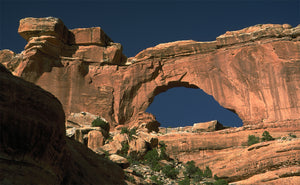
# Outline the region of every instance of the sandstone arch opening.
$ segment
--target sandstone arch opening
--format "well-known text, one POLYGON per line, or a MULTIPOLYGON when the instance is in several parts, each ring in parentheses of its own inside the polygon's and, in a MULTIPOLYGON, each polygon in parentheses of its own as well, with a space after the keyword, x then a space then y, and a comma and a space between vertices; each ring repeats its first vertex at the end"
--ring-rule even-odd
POLYGON ((178 87, 171 87, 171 89, 164 88, 163 93, 158 94, 154 97, 153 101, 147 109, 146 112, 149 112, 156 116, 156 119, 160 122, 162 127, 176 127, 189 126, 195 123, 204 122, 213 120, 217 120, 225 126, 235 127, 239 127, 243 125, 242 121, 234 111, 235 110, 229 110, 221 106, 212 96, 207 94, 202 90, 195 86, 189 85, 190 86, 178 87))

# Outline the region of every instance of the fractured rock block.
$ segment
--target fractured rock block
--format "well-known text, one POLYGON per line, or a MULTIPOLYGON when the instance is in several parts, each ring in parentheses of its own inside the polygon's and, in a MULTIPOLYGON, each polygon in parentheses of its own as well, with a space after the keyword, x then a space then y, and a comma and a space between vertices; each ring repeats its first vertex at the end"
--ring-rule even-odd
POLYGON ((91 28, 80 28, 71 30, 69 31, 73 34, 71 35, 70 36, 70 44, 83 45, 89 45, 93 44, 102 46, 106 46, 109 45, 110 42, 113 42, 100 27, 93 27, 91 28))
POLYGON ((69 31, 68 30, 64 24, 60 19, 52 17, 40 18, 36 18, 28 17, 30 18, 25 18, 20 20, 20 24, 19 27, 18 32, 24 39, 28 41, 32 37, 38 37, 42 35, 54 36, 66 43, 68 38, 69 31))

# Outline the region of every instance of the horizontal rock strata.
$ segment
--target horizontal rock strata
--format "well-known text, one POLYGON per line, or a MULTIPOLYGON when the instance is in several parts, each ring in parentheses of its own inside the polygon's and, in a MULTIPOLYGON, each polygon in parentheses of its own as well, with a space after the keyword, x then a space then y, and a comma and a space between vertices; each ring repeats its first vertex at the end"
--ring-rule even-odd
MULTIPOLYGON (((295 124, 290 127, 278 128, 255 128, 251 129, 246 127, 226 129, 219 131, 212 132, 194 133, 184 131, 174 132, 163 134, 158 137, 160 141, 164 141, 167 146, 167 152, 170 156, 183 162, 194 160, 197 166, 203 169, 208 165, 212 170, 218 177, 224 178, 231 182, 241 181, 238 184, 264 183, 268 181, 276 180, 276 184, 284 183, 286 179, 282 179, 284 175, 281 176, 276 176, 277 172, 281 171, 285 174, 288 169, 298 168, 300 159, 299 153, 300 147, 300 135, 299 124, 295 124), (262 133, 267 130, 269 134, 277 140, 273 141, 269 141, 247 146, 248 135, 254 135, 258 137, 262 137, 262 133), (295 135, 296 138, 288 137, 291 133, 295 135), (271 175, 273 179, 269 179, 264 176, 271 175), (255 177, 257 178, 255 182, 255 177)), ((292 173, 294 174, 287 175, 293 183, 297 182, 298 173, 292 173)))

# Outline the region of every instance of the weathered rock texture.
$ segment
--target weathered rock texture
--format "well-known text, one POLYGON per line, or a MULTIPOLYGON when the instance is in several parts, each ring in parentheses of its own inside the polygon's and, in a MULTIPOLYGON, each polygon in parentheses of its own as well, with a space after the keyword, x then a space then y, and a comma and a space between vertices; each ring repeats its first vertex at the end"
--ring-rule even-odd
POLYGON ((0 184, 100 184, 124 184, 124 175, 122 169, 111 162, 100 157, 82 145, 65 137, 65 115, 61 103, 51 94, 45 91, 36 85, 14 76, 0 63, 0 175, 0 184))
MULTIPOLYGON (((212 42, 180 41, 158 45, 141 52, 134 57, 127 60, 122 54, 122 46, 112 42, 101 28, 85 28, 69 30, 65 27, 61 20, 54 18, 25 18, 20 21, 19 34, 29 41, 22 55, 20 64, 14 68, 10 68, 15 74, 27 80, 35 83, 54 94, 62 103, 67 115, 71 112, 87 111, 102 116, 114 126, 118 124, 127 124, 134 120, 140 112, 145 111, 151 103, 156 95, 171 88, 182 86, 193 88, 200 88, 212 96, 224 107, 237 113, 245 125, 266 122, 283 122, 289 120, 299 120, 300 114, 300 51, 300 26, 293 28, 289 25, 278 25, 274 24, 258 25, 240 30, 225 33, 212 42)), ((6 60, 6 65, 13 66, 6 60)))
POLYGON ((284 184, 289 181, 293 184, 299 181, 300 147, 300 128, 298 124, 291 123, 289 126, 273 128, 264 124, 259 127, 247 126, 239 128, 224 129, 220 131, 199 133, 192 133, 184 131, 173 133, 164 134, 158 137, 160 141, 164 141, 167 146, 167 153, 172 157, 177 159, 182 162, 195 161, 197 166, 203 169, 208 166, 212 169, 213 173, 220 177, 224 178, 231 182, 240 181, 238 184, 273 184, 284 184), (277 139, 273 141, 262 142, 248 147, 247 144, 248 135, 254 135, 262 138, 262 134, 265 130, 269 131, 270 135, 277 139), (297 138, 288 137, 289 133, 294 134, 297 138))

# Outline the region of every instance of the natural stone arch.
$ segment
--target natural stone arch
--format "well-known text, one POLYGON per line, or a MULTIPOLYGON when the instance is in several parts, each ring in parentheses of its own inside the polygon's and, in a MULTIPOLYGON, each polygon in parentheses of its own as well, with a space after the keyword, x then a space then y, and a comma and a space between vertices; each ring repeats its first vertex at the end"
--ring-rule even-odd
POLYGON ((19 34, 28 41, 24 52, 18 55, 3 50, 4 55, 0 61, 16 75, 34 83, 57 96, 63 105, 66 115, 75 112, 85 111, 102 116, 114 126, 121 124, 129 124, 141 111, 145 111, 158 91, 159 87, 168 87, 172 83, 189 84, 194 85, 213 96, 220 105, 235 112, 243 121, 244 125, 261 123, 263 122, 284 124, 288 121, 300 122, 300 88, 299 26, 293 28, 289 25, 278 25, 274 24, 258 25, 236 31, 228 32, 218 37, 212 42, 180 41, 158 45, 141 52, 134 57, 126 59, 122 52, 121 44, 113 43, 100 27, 68 30, 61 20, 53 18, 27 18, 20 21, 19 34))
POLYGON ((236 87, 223 76, 212 71, 207 71, 206 68, 210 61, 205 59, 199 60, 192 60, 190 63, 182 61, 191 59, 192 55, 187 58, 164 60, 159 59, 149 62, 135 64, 135 68, 141 68, 137 65, 143 65, 147 69, 146 65, 152 66, 143 74, 150 74, 151 79, 145 80, 144 83, 139 84, 131 89, 126 94, 131 94, 131 103, 126 103, 126 108, 124 112, 124 117, 135 117, 136 114, 142 111, 145 111, 152 102, 155 96, 174 87, 180 87, 197 88, 201 89, 206 93, 213 96, 220 105, 236 113, 240 116, 237 106, 234 103, 233 99, 241 99, 236 87), (198 67, 200 63, 202 67, 198 67), (195 70, 199 70, 196 74, 195 70), (230 96, 225 95, 230 93, 230 96), (190 66, 183 64, 190 64, 190 66))

